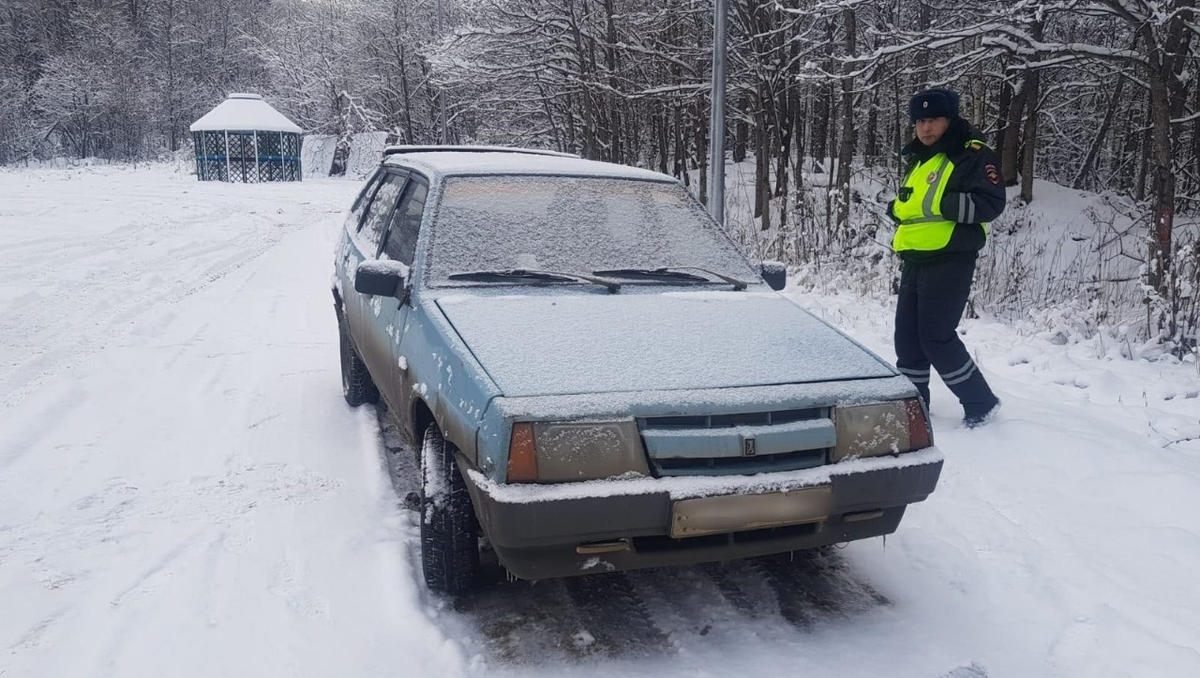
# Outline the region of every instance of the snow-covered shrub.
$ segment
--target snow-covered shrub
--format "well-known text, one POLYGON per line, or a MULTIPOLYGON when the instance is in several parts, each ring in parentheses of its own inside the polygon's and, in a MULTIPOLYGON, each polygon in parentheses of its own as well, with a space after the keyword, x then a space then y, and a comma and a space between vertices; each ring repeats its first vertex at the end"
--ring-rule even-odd
MULTIPOLYGON (((1102 355, 1139 359, 1192 355, 1197 360, 1197 334, 1200 328, 1200 228, 1194 223, 1177 223, 1171 299, 1161 299, 1144 285, 1146 206, 1112 194, 1089 193, 1037 181, 1034 201, 1025 205, 1012 193, 1008 210, 990 228, 989 244, 981 254, 967 315, 995 317, 1014 324, 1027 332, 1060 344, 1091 342, 1102 355)), ((801 173, 787 196, 774 196, 767 229, 754 214, 754 161, 730 165, 727 177, 727 229, 754 256, 788 263, 793 286, 827 294, 845 290, 875 299, 895 293, 901 263, 889 246, 894 228, 885 211, 895 183, 894 169, 856 167, 853 175, 849 224, 836 226, 837 201, 841 192, 830 188, 831 173, 819 165, 801 173)))

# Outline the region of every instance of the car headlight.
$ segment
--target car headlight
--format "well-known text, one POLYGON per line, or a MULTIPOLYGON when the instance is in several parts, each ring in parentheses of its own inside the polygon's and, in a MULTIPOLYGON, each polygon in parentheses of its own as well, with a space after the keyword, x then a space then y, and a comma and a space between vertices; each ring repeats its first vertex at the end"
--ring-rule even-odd
POLYGON ((519 422, 513 424, 507 469, 507 482, 565 482, 608 478, 632 472, 641 475, 649 475, 649 470, 636 423, 632 420, 595 422, 519 422))
POLYGON ((881 456, 900 453, 928 447, 933 443, 924 408, 916 398, 900 401, 836 408, 835 415, 836 446, 833 453, 832 461, 837 462, 848 458, 881 456))

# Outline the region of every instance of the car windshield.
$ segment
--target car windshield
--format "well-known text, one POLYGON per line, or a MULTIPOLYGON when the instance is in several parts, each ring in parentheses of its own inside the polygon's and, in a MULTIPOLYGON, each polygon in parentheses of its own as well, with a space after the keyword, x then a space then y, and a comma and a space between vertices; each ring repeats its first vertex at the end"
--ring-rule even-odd
MULTIPOLYGON (((705 214, 702 208, 680 185, 623 179, 555 176, 479 176, 447 178, 433 231, 428 263, 428 280, 433 284, 476 284, 461 276, 451 281, 451 275, 480 271, 522 269, 584 274, 602 270, 695 267, 751 281, 757 276, 746 259, 705 214)), ((647 279, 648 284, 671 282, 661 275, 659 280, 647 279)))

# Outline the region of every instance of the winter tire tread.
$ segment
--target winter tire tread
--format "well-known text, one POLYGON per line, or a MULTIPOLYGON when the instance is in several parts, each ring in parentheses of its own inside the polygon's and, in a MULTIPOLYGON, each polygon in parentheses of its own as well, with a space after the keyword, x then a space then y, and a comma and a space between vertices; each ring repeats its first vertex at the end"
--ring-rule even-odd
POLYGON ((339 315, 338 321, 341 364, 341 372, 344 398, 351 407, 356 407, 363 404, 374 404, 378 402, 380 397, 379 391, 361 358, 354 347, 346 324, 343 318, 339 315))
POLYGON ((456 447, 444 439, 439 429, 433 424, 424 434, 421 454, 422 458, 421 537, 423 573, 429 589, 440 593, 458 595, 469 592, 473 587, 474 578, 479 566, 479 548, 471 499, 464 480, 455 463, 456 447))

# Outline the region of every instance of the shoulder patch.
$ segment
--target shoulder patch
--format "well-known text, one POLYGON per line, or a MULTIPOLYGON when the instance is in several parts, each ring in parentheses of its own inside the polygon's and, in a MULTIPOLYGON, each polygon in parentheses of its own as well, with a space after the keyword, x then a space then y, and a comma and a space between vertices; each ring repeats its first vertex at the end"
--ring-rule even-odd
POLYGON ((977 140, 974 140, 967 142, 966 147, 973 151, 979 151, 987 147, 985 143, 981 141, 977 140))
POLYGON ((998 168, 994 165, 990 164, 985 167, 985 175, 989 182, 995 185, 999 185, 1001 180, 1000 174, 998 168))

